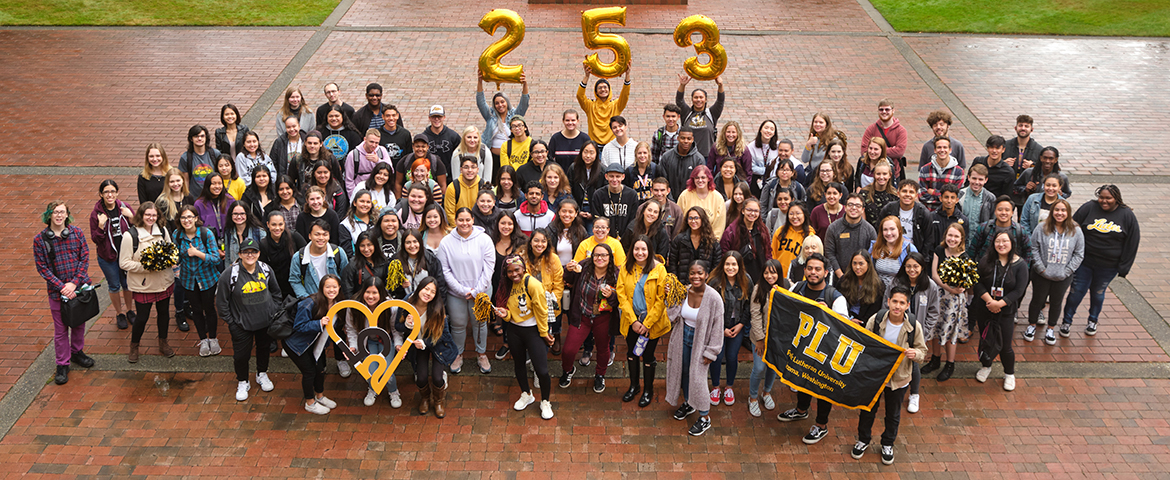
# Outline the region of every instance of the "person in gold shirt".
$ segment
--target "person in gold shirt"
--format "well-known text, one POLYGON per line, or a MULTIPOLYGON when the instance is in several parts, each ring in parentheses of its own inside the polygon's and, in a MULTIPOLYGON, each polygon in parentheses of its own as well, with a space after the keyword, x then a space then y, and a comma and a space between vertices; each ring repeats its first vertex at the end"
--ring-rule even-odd
POLYGON ((615 102, 611 95, 611 89, 608 79, 600 78, 594 85, 595 100, 590 100, 586 95, 587 83, 591 75, 591 69, 587 64, 584 68, 585 75, 577 91, 577 99, 587 118, 589 128, 588 133, 591 138, 600 145, 604 145, 612 141, 614 137, 609 125, 610 120, 613 116, 620 115, 626 106, 629 98, 630 76, 630 68, 628 64, 624 76, 624 83, 621 93, 615 102))
POLYGON ((530 357, 541 391, 540 411, 543 419, 548 420, 554 417, 549 399, 551 383, 548 371, 548 348, 553 342, 553 337, 549 332, 547 320, 548 314, 544 288, 541 282, 527 273, 524 261, 520 255, 510 254, 504 259, 505 274, 496 293, 494 303, 506 307, 493 307, 493 313, 505 322, 511 351, 513 355, 516 378, 522 390, 520 398, 513 406, 519 412, 535 402, 528 381, 526 362, 530 357))

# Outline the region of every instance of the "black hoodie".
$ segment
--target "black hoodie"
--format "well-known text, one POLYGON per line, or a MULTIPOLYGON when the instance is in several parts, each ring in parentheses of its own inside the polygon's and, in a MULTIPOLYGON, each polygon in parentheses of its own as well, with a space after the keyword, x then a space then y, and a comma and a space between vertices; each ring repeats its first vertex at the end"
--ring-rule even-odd
POLYGON ((1131 209, 1120 206, 1109 212, 1104 211, 1096 200, 1090 200, 1081 206, 1072 217, 1081 226, 1085 239, 1085 255, 1083 264, 1096 268, 1117 268, 1119 277, 1126 277, 1134 263, 1140 240, 1140 229, 1136 217, 1131 209))

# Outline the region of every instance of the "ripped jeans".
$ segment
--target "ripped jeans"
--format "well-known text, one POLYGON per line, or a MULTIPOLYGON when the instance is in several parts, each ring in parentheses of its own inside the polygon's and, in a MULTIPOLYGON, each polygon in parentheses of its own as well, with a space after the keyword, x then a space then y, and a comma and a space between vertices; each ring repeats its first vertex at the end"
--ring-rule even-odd
POLYGON ((1073 281, 1064 308, 1063 323, 1072 324, 1078 307, 1086 293, 1090 293, 1090 306, 1088 318, 1088 322, 1097 322, 1102 309, 1106 290, 1111 281, 1118 275, 1118 268, 1095 268, 1082 263, 1074 274, 1073 281))

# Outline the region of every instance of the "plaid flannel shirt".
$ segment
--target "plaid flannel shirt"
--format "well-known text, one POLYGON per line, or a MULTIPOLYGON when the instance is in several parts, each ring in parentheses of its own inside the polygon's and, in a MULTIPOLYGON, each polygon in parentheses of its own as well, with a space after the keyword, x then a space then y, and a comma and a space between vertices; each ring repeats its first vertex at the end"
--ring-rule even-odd
POLYGON ((963 187, 965 175, 964 170, 952 156, 947 168, 940 170, 933 156, 931 162, 921 167, 918 181, 920 185, 919 200, 932 212, 938 209, 941 204, 940 195, 941 188, 946 184, 952 184, 959 188, 963 187), (929 190, 934 190, 934 194, 928 193, 929 190))
POLYGON ((220 261, 220 254, 217 239, 208 227, 199 227, 195 239, 188 238, 186 234, 180 230, 172 231, 172 240, 178 249, 180 270, 179 282, 184 289, 190 291, 204 291, 216 287, 219 277, 217 266, 220 261), (187 249, 192 246, 207 254, 205 259, 187 255, 187 249))
POLYGON ((53 236, 48 227, 35 237, 33 244, 35 265, 38 272, 46 281, 48 294, 52 295, 60 292, 66 283, 72 282, 78 287, 91 281, 87 271, 89 259, 89 249, 83 232, 78 227, 70 225, 66 227, 67 236, 53 236), (50 265, 48 246, 54 251, 54 263, 50 265), (46 239, 47 234, 52 239, 46 239))

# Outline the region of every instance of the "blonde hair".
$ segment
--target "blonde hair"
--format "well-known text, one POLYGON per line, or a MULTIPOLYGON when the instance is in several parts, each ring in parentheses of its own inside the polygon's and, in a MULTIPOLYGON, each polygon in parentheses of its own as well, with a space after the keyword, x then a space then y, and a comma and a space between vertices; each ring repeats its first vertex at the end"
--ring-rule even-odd
POLYGON ((716 144, 716 153, 721 156, 728 157, 740 157, 746 148, 746 142, 744 138, 743 130, 738 122, 730 121, 725 123, 718 136, 716 144), (729 127, 734 127, 737 132, 737 139, 730 151, 726 142, 726 132, 729 127))
POLYGON ((483 142, 482 135, 475 125, 470 125, 465 127, 460 134, 460 142, 452 156, 454 157, 463 154, 478 156, 479 152, 482 148, 483 142), (475 151, 470 151, 465 139, 468 134, 473 132, 481 136, 480 141, 480 147, 475 151))
POLYGON ((185 175, 181 171, 176 168, 170 168, 165 175, 164 185, 164 189, 155 202, 160 214, 166 216, 166 220, 173 221, 178 215, 180 205, 171 198, 171 191, 169 185, 169 181, 173 176, 177 176, 182 179, 183 183, 181 193, 184 198, 189 195, 189 189, 185 175))
POLYGON ((566 193, 571 195, 571 181, 566 175, 563 169, 559 165, 554 162, 548 162, 541 174, 540 179, 540 183, 542 187, 550 196, 549 201, 552 201, 561 194, 566 193), (554 173, 559 176, 560 180, 556 190, 552 192, 547 192, 548 186, 546 179, 550 173, 554 173))
POLYGON ((801 247, 801 252, 799 255, 800 263, 804 264, 809 255, 808 248, 811 245, 815 245, 818 247, 817 252, 823 255, 825 254, 823 242, 821 240, 818 235, 808 235, 803 241, 801 247))
POLYGON ((169 164, 168 158, 164 148, 160 143, 155 142, 148 144, 144 158, 144 165, 141 177, 145 179, 150 180, 152 176, 151 167, 149 160, 149 154, 150 150, 155 149, 159 150, 162 160, 160 167, 164 172, 168 172, 171 168, 169 164))

